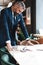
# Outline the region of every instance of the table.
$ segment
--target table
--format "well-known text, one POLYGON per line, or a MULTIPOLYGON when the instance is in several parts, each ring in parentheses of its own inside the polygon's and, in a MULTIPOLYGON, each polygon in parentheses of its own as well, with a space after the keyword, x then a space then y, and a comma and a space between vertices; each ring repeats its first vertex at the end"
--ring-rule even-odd
POLYGON ((13 57, 19 64, 20 65, 43 65, 43 44, 37 44, 39 45, 29 46, 19 46, 19 45, 12 47, 15 49, 13 51, 9 51, 9 53, 12 55, 10 56, 14 56, 13 57))

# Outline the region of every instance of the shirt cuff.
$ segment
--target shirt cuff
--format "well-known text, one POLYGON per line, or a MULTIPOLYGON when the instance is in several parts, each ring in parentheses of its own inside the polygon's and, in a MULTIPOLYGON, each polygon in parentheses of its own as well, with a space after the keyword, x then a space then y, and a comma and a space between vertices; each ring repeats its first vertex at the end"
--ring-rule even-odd
POLYGON ((11 43, 11 40, 7 40, 6 43, 11 43))
POLYGON ((26 38, 26 40, 30 40, 30 36, 29 38, 26 38))

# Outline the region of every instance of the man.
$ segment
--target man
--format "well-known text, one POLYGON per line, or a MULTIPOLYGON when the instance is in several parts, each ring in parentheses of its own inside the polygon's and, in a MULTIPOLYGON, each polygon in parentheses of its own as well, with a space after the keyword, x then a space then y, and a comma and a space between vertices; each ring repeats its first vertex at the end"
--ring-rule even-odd
MULTIPOLYGON (((4 44, 5 45, 6 44, 9 50, 12 50, 12 45, 16 45, 15 36, 15 31, 17 27, 18 22, 19 23, 22 30, 26 39, 26 41, 29 37, 27 30, 25 26, 24 21, 22 17, 22 14, 21 14, 26 8, 25 9, 25 4, 21 1, 19 2, 13 3, 13 5, 9 8, 7 8, 1 11, 1 15, 2 17, 1 16, 4 28, 4 30, 2 29, 4 31, 2 31, 4 34, 4 38, 3 36, 2 43, 3 41, 2 45, 4 44), (5 40, 3 40, 3 39, 4 39, 5 40)), ((30 42, 29 40, 29 44, 33 44, 30 42)), ((22 44, 22 42, 19 43, 22 44)), ((2 27, 2 26, 1 25, 1 27, 2 27)))

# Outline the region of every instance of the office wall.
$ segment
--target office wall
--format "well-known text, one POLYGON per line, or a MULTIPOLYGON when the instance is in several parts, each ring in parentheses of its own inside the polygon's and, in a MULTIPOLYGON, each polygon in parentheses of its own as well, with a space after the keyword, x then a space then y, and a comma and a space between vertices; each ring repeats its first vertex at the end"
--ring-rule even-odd
POLYGON ((6 5, 7 4, 11 1, 14 1, 12 0, 0 0, 0 5, 6 5))
POLYGON ((39 29, 43 29, 43 0, 36 0, 36 31, 38 34, 39 30, 39 29))

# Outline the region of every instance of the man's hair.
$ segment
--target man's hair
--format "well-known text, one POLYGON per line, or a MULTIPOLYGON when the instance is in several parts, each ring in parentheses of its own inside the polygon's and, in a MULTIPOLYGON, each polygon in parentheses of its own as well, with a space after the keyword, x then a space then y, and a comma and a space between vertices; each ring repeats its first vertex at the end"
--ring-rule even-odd
POLYGON ((14 6, 14 4, 19 4, 17 5, 21 6, 25 11, 26 7, 23 1, 16 1, 18 2, 13 2, 12 6, 14 6))

